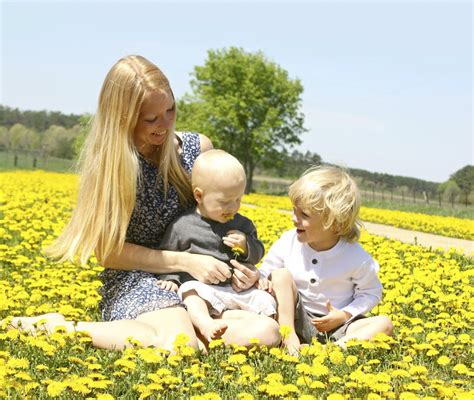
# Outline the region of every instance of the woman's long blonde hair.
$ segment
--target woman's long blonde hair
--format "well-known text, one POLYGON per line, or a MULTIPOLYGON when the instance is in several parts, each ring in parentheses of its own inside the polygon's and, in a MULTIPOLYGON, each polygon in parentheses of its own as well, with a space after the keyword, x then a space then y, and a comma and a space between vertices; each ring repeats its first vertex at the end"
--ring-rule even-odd
MULTIPOLYGON (((61 235, 45 252, 49 255, 64 260, 79 261, 84 265, 94 251, 98 259, 103 262, 113 252, 120 252, 124 246, 128 225, 136 202, 136 189, 140 179, 139 155, 133 139, 133 135, 143 101, 148 92, 154 90, 167 90, 172 93, 168 80, 159 68, 141 56, 128 56, 118 61, 107 74, 100 93, 98 108, 79 160, 80 182, 77 205, 70 221, 61 235)), ((156 153, 156 162, 159 167, 159 173, 163 180, 166 194, 170 184, 176 188, 181 204, 190 201, 192 195, 189 176, 182 167, 175 148, 174 123, 164 143, 156 153)))

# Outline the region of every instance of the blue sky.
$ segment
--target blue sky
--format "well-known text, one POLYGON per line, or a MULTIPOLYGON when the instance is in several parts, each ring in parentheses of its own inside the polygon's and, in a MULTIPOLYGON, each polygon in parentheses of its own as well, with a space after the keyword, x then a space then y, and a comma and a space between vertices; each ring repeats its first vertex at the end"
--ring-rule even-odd
POLYGON ((302 108, 308 132, 301 136, 303 142, 299 149, 319 153, 324 160, 345 166, 420 178, 438 182, 447 180, 450 174, 467 164, 474 164, 472 77, 472 3, 468 1, 425 2, 389 1, 301 2, 279 1, 248 2, 152 1, 145 2, 117 1, 90 2, 78 1, 0 1, 1 5, 1 104, 26 110, 56 110, 68 113, 94 112, 100 87, 107 72, 118 59, 127 54, 141 54, 157 64, 167 75, 178 98, 189 90, 190 75, 195 65, 203 65, 208 49, 237 46, 249 51, 261 50, 268 58, 287 70, 292 78, 300 78, 304 88, 302 108))

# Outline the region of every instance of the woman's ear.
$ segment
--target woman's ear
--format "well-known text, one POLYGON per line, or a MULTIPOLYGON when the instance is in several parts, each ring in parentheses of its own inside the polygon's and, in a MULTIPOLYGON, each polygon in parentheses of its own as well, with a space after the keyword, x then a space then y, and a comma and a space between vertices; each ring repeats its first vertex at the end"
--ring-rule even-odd
POLYGON ((202 202, 203 193, 202 189, 196 186, 196 187, 193 188, 193 194, 194 198, 198 204, 201 204, 202 202))

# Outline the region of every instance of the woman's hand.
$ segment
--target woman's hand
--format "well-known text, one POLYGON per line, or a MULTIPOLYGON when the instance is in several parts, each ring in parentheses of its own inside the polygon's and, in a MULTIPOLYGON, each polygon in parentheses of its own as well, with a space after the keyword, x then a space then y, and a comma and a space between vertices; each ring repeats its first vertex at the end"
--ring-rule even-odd
POLYGON ((201 282, 209 284, 217 284, 231 278, 232 273, 227 264, 218 260, 211 256, 186 253, 181 253, 182 255, 186 255, 187 258, 185 271, 201 282))
POLYGON ((230 262, 234 267, 234 271, 232 277, 232 286, 235 291, 238 292, 246 290, 255 285, 255 283, 259 280, 260 274, 258 270, 254 266, 249 264, 245 265, 241 263, 236 260, 230 260, 230 262))

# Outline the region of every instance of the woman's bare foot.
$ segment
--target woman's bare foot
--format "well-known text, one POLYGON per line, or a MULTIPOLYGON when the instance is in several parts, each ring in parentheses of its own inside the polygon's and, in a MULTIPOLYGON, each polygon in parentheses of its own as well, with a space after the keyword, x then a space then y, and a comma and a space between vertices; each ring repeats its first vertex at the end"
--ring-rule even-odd
POLYGON ((37 331, 45 331, 49 333, 53 332, 56 327, 61 326, 65 326, 68 331, 74 330, 73 324, 71 321, 67 321, 63 315, 59 313, 49 313, 31 317, 15 317, 8 323, 7 329, 15 328, 35 335, 37 331))

